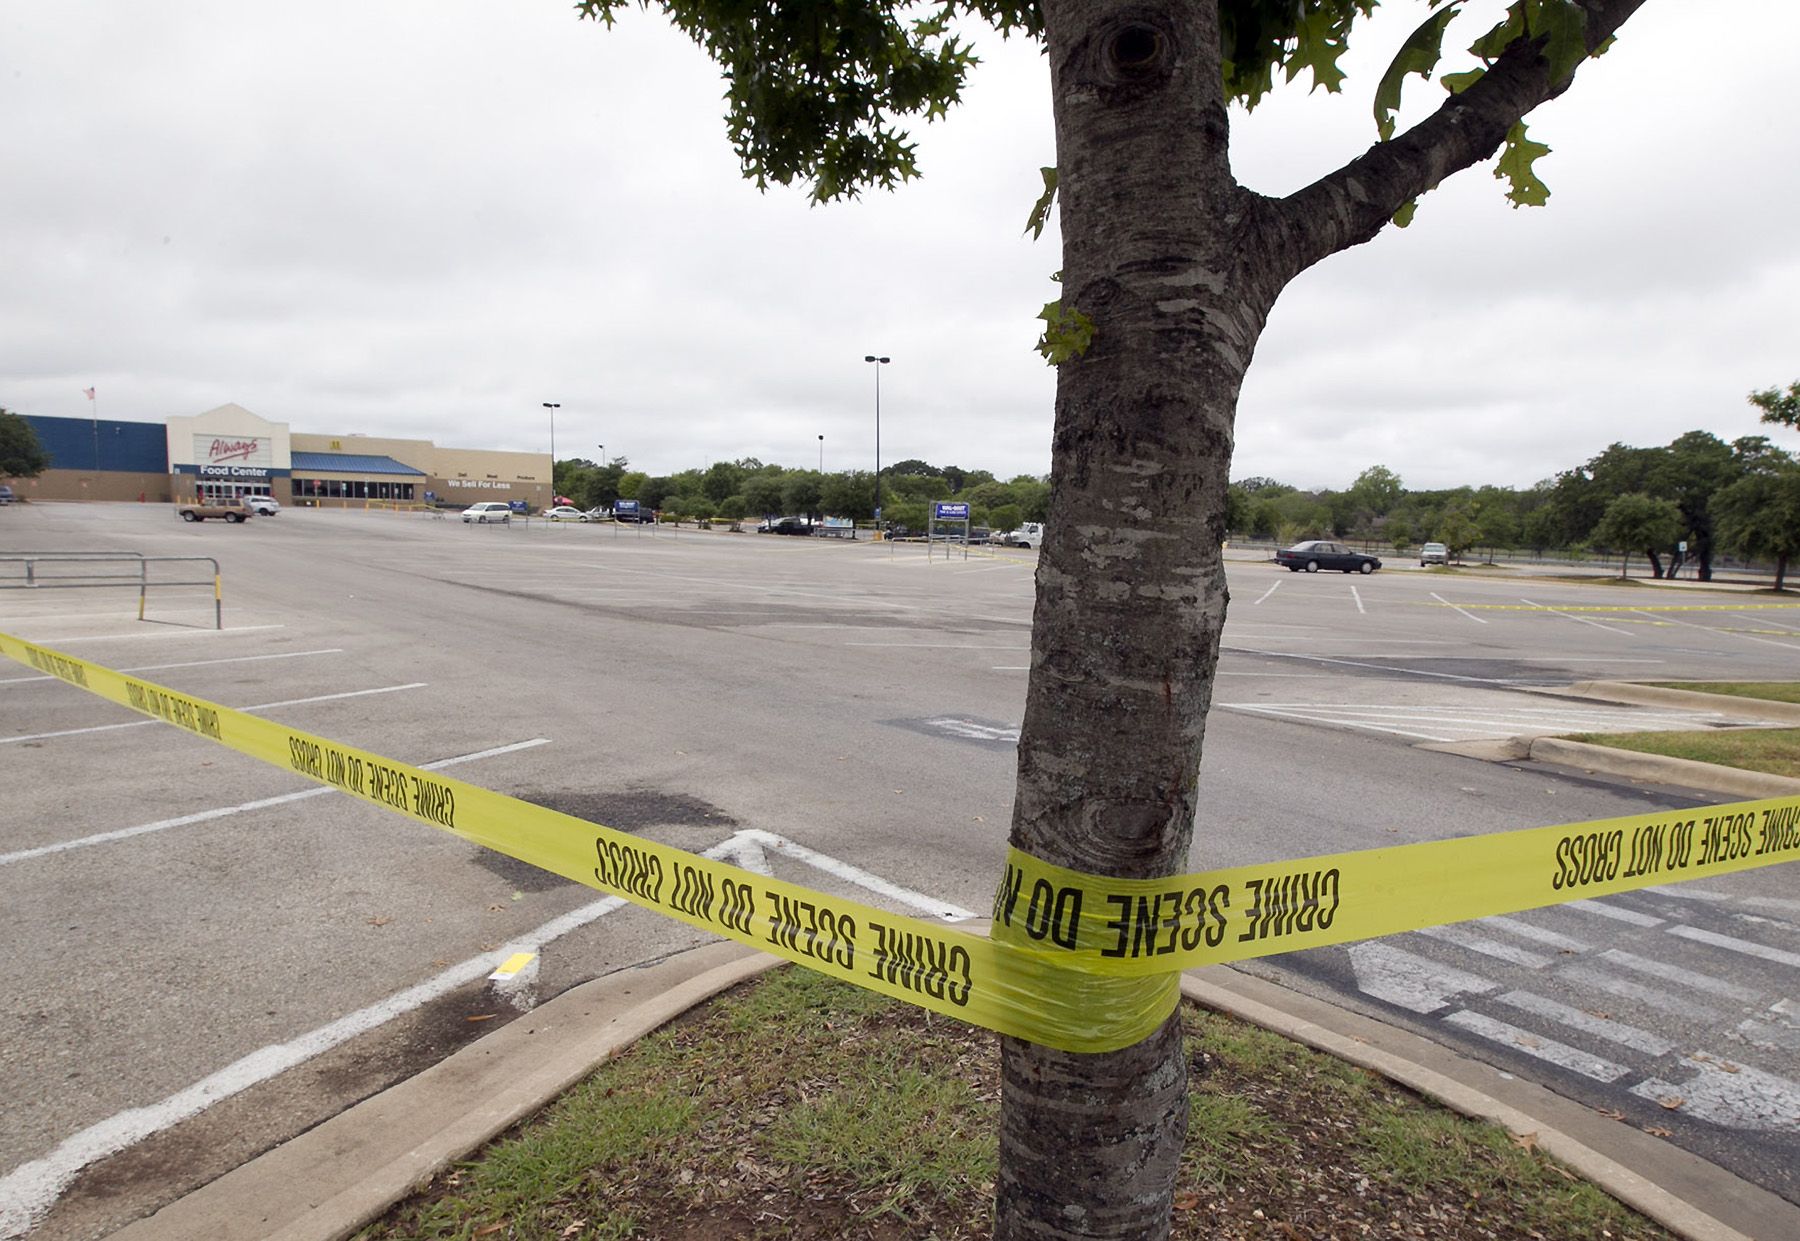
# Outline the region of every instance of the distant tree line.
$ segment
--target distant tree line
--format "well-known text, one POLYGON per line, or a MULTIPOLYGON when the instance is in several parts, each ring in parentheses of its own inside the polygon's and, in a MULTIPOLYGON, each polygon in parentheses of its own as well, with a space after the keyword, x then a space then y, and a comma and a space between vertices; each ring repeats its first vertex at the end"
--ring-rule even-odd
MULTIPOLYGON (((627 458, 617 457, 602 464, 580 458, 555 462, 555 493, 569 497, 579 508, 610 507, 619 499, 636 499, 642 507, 667 513, 678 520, 724 520, 791 515, 817 520, 827 515, 865 522, 874 520, 875 475, 861 469, 831 473, 764 463, 754 458, 718 462, 663 477, 630 470, 627 458)), ((917 530, 925 528, 931 501, 953 498, 970 504, 973 524, 1011 530, 1023 521, 1044 521, 1050 489, 1047 479, 1023 474, 1003 483, 987 471, 937 466, 912 458, 883 468, 880 472, 882 521, 917 530)))
MULTIPOLYGON (((1402 552, 1425 541, 1443 542, 1455 558, 1474 552, 1565 550, 1620 557, 1622 574, 1631 557, 1642 555, 1657 578, 1686 563, 1708 581, 1718 554, 1773 560, 1780 589, 1791 557, 1800 551, 1800 461, 1761 435, 1728 442, 1696 429, 1659 448, 1614 444, 1584 463, 1524 490, 1492 486, 1409 491, 1395 472, 1379 464, 1363 471, 1346 490, 1304 491, 1270 478, 1252 477, 1230 484, 1228 528, 1236 536, 1287 542, 1325 537, 1384 541, 1402 552)), ((576 458, 555 462, 556 491, 583 507, 608 507, 622 497, 682 520, 741 519, 754 516, 846 517, 865 522, 874 519, 875 478, 864 470, 824 473, 746 458, 659 477, 631 470, 624 456, 602 463, 576 458)), ((972 523, 1002 530, 1047 517, 1049 479, 1024 475, 1002 482, 989 472, 908 459, 881 470, 883 521, 914 529, 925 528, 931 501, 952 498, 970 503, 972 523)), ((1800 380, 1786 388, 1750 393, 1765 422, 1800 429, 1800 380)))
MULTIPOLYGON (((1425 541, 1444 542, 1454 557, 1470 552, 1528 549, 1540 555, 1554 549, 1617 555, 1623 571, 1631 556, 1645 556, 1653 575, 1660 578, 1681 563, 1692 564, 1700 580, 1711 580, 1716 555, 1774 560, 1780 589, 1790 557, 1800 550, 1800 462, 1762 436, 1745 436, 1728 444, 1706 431, 1690 431, 1663 447, 1638 448, 1616 443, 1584 463, 1524 490, 1491 486, 1412 491, 1384 465, 1367 468, 1346 491, 1303 491, 1269 478, 1250 478, 1230 485, 1229 529, 1239 535, 1287 542, 1320 537, 1379 539, 1402 551, 1425 541)), ((1750 394, 1766 422, 1800 427, 1799 381, 1784 393, 1773 389, 1750 394)))

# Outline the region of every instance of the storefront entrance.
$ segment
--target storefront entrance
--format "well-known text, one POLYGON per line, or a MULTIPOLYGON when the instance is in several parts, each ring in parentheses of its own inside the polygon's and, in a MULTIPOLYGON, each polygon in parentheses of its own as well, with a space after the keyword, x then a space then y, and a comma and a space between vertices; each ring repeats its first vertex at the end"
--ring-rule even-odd
POLYGON ((229 501, 237 497, 253 495, 270 496, 272 491, 267 483, 242 483, 207 481, 200 481, 197 485, 198 498, 207 502, 229 501))

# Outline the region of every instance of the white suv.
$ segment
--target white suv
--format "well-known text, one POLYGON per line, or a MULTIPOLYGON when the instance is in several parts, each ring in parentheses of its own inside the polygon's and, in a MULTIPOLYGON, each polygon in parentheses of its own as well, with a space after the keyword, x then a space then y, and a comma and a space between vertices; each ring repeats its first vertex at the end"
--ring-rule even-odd
POLYGON ((272 496, 256 495, 252 494, 242 496, 244 506, 257 515, 278 515, 281 506, 272 496))
POLYGON ((1446 545, 1440 542, 1428 542, 1422 545, 1420 555, 1420 567, 1432 564, 1446 565, 1448 561, 1448 554, 1446 545))
POLYGON ((464 510, 461 514, 464 523, 474 522, 481 523, 496 522, 509 523, 512 510, 507 502, 479 502, 464 510))

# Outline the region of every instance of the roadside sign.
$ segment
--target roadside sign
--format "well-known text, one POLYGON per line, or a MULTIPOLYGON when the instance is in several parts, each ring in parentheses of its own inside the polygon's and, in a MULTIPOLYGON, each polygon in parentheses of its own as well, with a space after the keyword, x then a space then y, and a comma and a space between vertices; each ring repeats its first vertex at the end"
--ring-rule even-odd
POLYGON ((960 521, 968 521, 970 516, 970 506, 968 502, 949 502, 939 501, 934 503, 933 510, 934 520, 960 521))
POLYGON ((616 516, 628 514, 634 516, 639 512, 639 502, 634 499, 620 499, 615 502, 614 508, 616 516))

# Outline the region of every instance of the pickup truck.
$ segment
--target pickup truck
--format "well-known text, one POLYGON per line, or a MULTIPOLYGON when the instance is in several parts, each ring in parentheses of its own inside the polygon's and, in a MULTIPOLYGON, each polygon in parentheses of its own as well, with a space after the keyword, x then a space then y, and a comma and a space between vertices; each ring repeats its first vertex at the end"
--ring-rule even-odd
POLYGON ((229 522, 242 523, 251 515, 241 500, 209 501, 204 500, 181 502, 177 504, 176 511, 182 520, 190 522, 204 521, 208 518, 221 518, 229 522))

